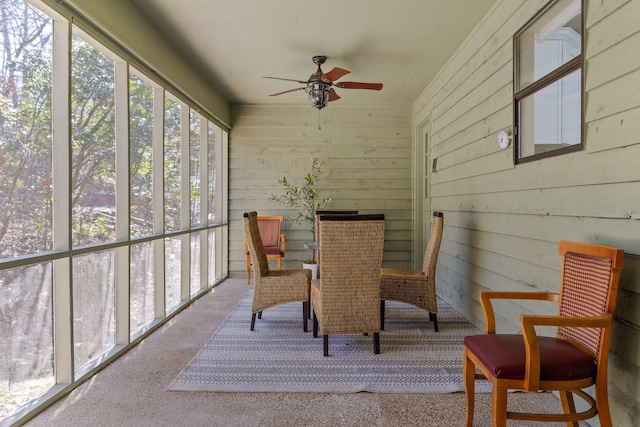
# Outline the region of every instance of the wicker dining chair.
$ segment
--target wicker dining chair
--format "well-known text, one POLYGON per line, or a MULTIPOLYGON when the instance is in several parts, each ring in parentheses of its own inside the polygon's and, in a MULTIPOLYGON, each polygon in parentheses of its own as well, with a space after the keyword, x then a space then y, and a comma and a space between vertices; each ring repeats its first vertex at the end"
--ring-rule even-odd
POLYGON ((307 320, 310 314, 309 302, 310 296, 311 271, 303 269, 275 270, 270 270, 266 253, 261 239, 256 212, 244 213, 243 225, 245 237, 247 241, 252 260, 254 272, 254 291, 252 305, 252 317, 250 329, 254 331, 256 316, 261 319, 263 310, 281 304, 292 302, 303 302, 303 329, 306 333, 308 329, 307 320))
POLYGON ((435 275, 438 256, 443 232, 443 214, 439 212, 434 212, 428 244, 423 259, 422 270, 413 270, 386 268, 382 268, 381 273, 380 291, 381 295, 380 307, 381 315, 381 327, 384 331, 385 300, 399 301, 413 305, 429 312, 429 317, 434 325, 434 330, 438 332, 436 289, 435 275))
POLYGON ((316 210, 315 215, 315 238, 316 242, 319 242, 319 231, 318 224, 320 215, 356 215, 359 213, 358 210, 316 210))
POLYGON ((318 327, 322 333, 324 356, 328 356, 329 335, 338 334, 373 334, 374 354, 380 354, 380 341, 379 282, 384 244, 384 215, 321 215, 319 219, 319 235, 321 244, 319 254, 320 278, 313 281, 311 288, 313 315, 313 336, 318 337, 318 327))
MULTIPOLYGON (((284 216, 258 216, 257 219, 261 238, 266 254, 268 260, 275 260, 276 264, 276 269, 281 270, 281 261, 285 254, 286 239, 284 234, 281 232, 284 216)), ((246 259, 247 281, 250 285, 251 271, 251 255, 248 248, 248 244, 246 236, 244 240, 246 259)))
POLYGON ((492 385, 492 417, 494 426, 505 427, 508 419, 560 422, 576 427, 579 421, 598 415, 600 426, 612 426, 607 391, 607 365, 620 271, 623 263, 623 250, 575 242, 560 241, 558 253, 563 257, 560 293, 494 291, 480 292, 480 299, 485 317, 485 335, 467 336, 464 340, 464 361, 463 372, 467 405, 466 426, 471 427, 473 423, 475 379, 488 379, 492 385), (492 304, 492 299, 515 299, 559 302, 558 316, 527 314, 520 315, 521 334, 496 334, 495 314, 492 304), (559 392, 564 414, 539 414, 507 411, 507 392, 510 388, 527 392, 554 391, 559 392), (556 337, 537 336, 535 326, 557 326, 556 337), (574 402, 574 394, 585 400, 591 407, 578 413, 574 402), (582 389, 595 385, 595 399, 582 389))
MULTIPOLYGON (((313 244, 315 248, 319 248, 319 229, 318 224, 320 215, 357 215, 359 211, 355 210, 316 210, 315 214, 314 225, 314 235, 315 241, 313 244)), ((314 249, 314 254, 313 261, 316 262, 316 253, 317 249, 314 249)), ((306 248, 310 246, 305 245, 306 248)))

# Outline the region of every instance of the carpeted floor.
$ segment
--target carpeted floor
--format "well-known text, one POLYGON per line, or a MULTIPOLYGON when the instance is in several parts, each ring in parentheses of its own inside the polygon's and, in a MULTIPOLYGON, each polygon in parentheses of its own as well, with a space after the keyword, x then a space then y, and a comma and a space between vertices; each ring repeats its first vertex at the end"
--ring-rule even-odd
MULTIPOLYGON (((26 424, 31 427, 75 426, 223 426, 227 427, 242 426, 425 426, 443 427, 464 425, 465 411, 464 393, 429 394, 411 393, 301 393, 171 392, 166 388, 183 368, 198 352, 220 326, 250 288, 246 283, 246 278, 234 278, 226 281, 204 296, 126 354, 26 424)), ((535 409, 541 411, 558 410, 560 403, 552 394, 534 394, 514 393, 509 396, 511 410, 535 409)), ((474 426, 483 427, 490 426, 490 394, 477 394, 474 426)), ((510 427, 538 425, 530 422, 509 422, 510 427)), ((563 424, 546 424, 555 427, 563 424)))

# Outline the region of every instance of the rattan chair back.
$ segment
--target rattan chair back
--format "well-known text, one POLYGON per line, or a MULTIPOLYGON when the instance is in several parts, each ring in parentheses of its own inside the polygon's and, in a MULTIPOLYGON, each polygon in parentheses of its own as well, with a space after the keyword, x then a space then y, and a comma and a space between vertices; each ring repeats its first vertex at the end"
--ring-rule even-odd
POLYGON ((320 215, 319 222, 320 251, 319 256, 320 278, 312 287, 312 303, 314 310, 314 334, 317 334, 316 323, 325 338, 325 355, 328 355, 328 335, 337 334, 374 333, 374 351, 379 352, 380 315, 379 310, 380 297, 379 288, 380 275, 384 246, 384 215, 320 215))
POLYGON ((435 282, 435 275, 438 256, 442 238, 444 220, 442 212, 435 212, 433 216, 430 235, 423 259, 422 273, 427 277, 432 277, 435 282))
POLYGON ((261 236, 256 212, 250 212, 245 215, 243 222, 245 236, 250 254, 253 261, 254 271, 254 275, 256 282, 260 276, 268 275, 269 268, 267 256, 261 236))
POLYGON ((253 292, 251 330, 254 330, 256 317, 262 318, 262 311, 266 309, 280 304, 299 301, 303 303, 303 330, 307 332, 307 322, 310 312, 309 306, 310 294, 311 272, 303 269, 275 270, 270 270, 267 257, 260 233, 256 212, 246 212, 243 221, 244 232, 251 257, 254 271, 254 288, 253 292))
POLYGON ((436 286, 436 268, 443 232, 444 219, 442 212, 434 212, 428 244, 423 259, 422 270, 413 270, 393 268, 382 268, 381 273, 381 301, 380 306, 382 327, 384 330, 385 301, 390 300, 403 302, 423 309, 429 312, 429 317, 434 326, 434 330, 438 332, 436 286))

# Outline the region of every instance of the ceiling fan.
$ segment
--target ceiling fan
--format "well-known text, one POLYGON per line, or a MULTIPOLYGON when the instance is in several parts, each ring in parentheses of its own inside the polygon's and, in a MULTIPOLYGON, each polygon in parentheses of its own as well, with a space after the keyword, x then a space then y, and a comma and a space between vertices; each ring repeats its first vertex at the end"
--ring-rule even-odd
POLYGON ((314 56, 313 61, 318 67, 316 72, 311 75, 307 81, 274 77, 263 77, 265 78, 297 82, 306 86, 268 95, 271 96, 276 96, 295 91, 302 90, 308 93, 312 106, 318 109, 324 108, 330 101, 334 101, 341 98, 335 91, 333 87, 345 89, 358 89, 381 90, 384 84, 380 83, 344 82, 334 82, 350 72, 351 71, 336 67, 326 73, 321 70, 321 66, 326 60, 327 56, 314 56))

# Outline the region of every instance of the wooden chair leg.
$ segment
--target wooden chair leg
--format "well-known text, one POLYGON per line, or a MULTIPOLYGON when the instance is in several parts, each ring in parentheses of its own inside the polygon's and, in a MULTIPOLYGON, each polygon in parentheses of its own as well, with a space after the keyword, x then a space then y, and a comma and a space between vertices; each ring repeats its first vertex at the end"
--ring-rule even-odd
POLYGON ((262 311, 259 311, 258 314, 258 319, 262 319, 262 311))
MULTIPOLYGON (((572 392, 567 390, 560 390, 559 393, 564 413, 567 414, 575 414, 576 410, 572 392)), ((579 423, 577 422, 567 422, 567 427, 579 427, 579 423)))
POLYGON ((316 315, 314 310, 313 315, 313 337, 316 338, 318 337, 318 323, 316 315))
POLYGON ((304 301, 306 302, 301 303, 303 304, 303 330, 304 332, 308 332, 308 326, 307 322, 308 316, 308 302, 304 301))
POLYGON ((437 315, 438 314, 429 312, 429 316, 430 320, 434 323, 434 328, 435 332, 437 332, 439 331, 437 317, 437 315))
POLYGON ((380 303, 380 310, 381 326, 381 330, 384 330, 385 314, 385 300, 381 300, 380 303))
POLYGON ((256 313, 253 313, 252 316, 250 328, 251 331, 254 331, 256 317, 256 313))
POLYGON ((463 371, 464 385, 466 401, 466 427, 472 427, 473 425, 475 398, 475 365, 467 356, 465 347, 463 371))
POLYGON ((507 389, 493 386, 492 395, 492 418, 494 427, 507 427, 507 389))
POLYGON ((329 356, 329 350, 328 352, 329 344, 329 336, 328 334, 324 334, 323 337, 323 347, 324 355, 325 357, 329 356))
POLYGON ((376 332, 374 333, 373 334, 374 350, 374 354, 380 354, 380 334, 377 332, 376 332))
MULTIPOLYGON (((598 416, 601 427, 612 427, 611 415, 610 410, 608 398, 608 387, 607 385, 606 374, 603 381, 596 381, 595 390, 595 394, 596 404, 598 412, 598 416)), ((597 379, 601 379, 601 377, 597 379)))
POLYGON ((277 258, 276 259, 276 266, 277 270, 281 270, 281 258, 279 257, 277 258))

